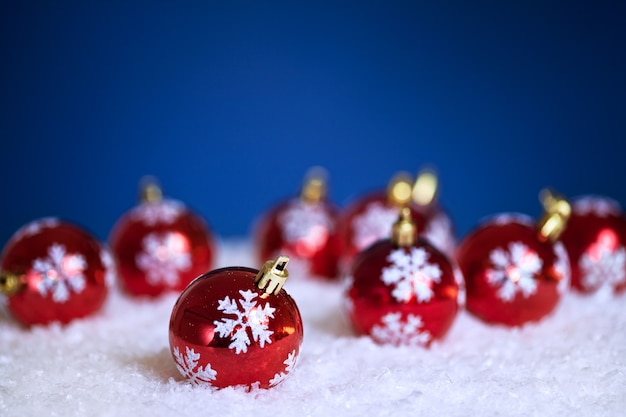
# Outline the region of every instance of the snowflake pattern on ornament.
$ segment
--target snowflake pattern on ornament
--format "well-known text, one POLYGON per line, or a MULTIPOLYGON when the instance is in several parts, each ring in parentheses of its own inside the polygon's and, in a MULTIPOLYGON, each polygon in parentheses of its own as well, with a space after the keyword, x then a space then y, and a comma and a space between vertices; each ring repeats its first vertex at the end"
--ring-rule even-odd
POLYGON ((218 301, 218 310, 230 315, 235 315, 237 319, 224 318, 220 321, 214 320, 215 330, 222 338, 231 337, 231 342, 228 348, 235 349, 235 354, 245 353, 252 342, 249 335, 248 330, 251 332, 252 340, 258 343, 261 348, 264 348, 265 343, 272 344, 270 337, 274 332, 268 329, 269 319, 274 317, 275 308, 271 307, 268 302, 261 308, 255 299, 258 295, 250 290, 240 291, 241 299, 237 300, 232 300, 227 296, 223 299, 218 301), (242 310, 240 310, 237 301, 241 306, 242 310))
POLYGON ((364 249, 379 240, 390 236, 393 224, 398 218, 398 210, 392 207, 388 207, 380 202, 373 202, 368 205, 362 214, 355 217, 353 221, 353 229, 354 231, 352 243, 359 250, 364 249))
POLYGON ((295 349, 289 353, 288 358, 283 362, 286 366, 284 372, 277 373, 269 382, 270 386, 274 386, 277 385, 285 379, 289 373, 293 371, 295 367, 297 359, 296 351, 295 349))
POLYGON ((381 325, 376 325, 372 327, 371 334, 374 339, 380 342, 397 346, 403 345, 414 346, 425 346, 431 341, 432 335, 427 331, 422 329, 424 324, 422 318, 419 316, 411 314, 408 315, 406 321, 401 320, 401 313, 389 313, 382 317, 381 321, 381 325))
POLYGON ((582 272, 581 283, 587 289, 591 290, 605 285, 610 286, 614 286, 622 284, 626 281, 626 250, 623 246, 619 245, 617 237, 613 231, 607 230, 600 234, 597 241, 588 248, 579 259, 579 266, 582 272))
POLYGON ((589 214, 593 214, 599 217, 618 216, 621 210, 619 203, 609 198, 596 196, 587 196, 577 199, 573 204, 573 211, 575 214, 583 216, 589 214))
POLYGON ((318 248, 324 245, 328 238, 328 233, 334 226, 332 221, 321 205, 301 203, 299 200, 290 204, 286 210, 280 214, 278 220, 282 228, 285 240, 289 243, 294 243, 299 241, 303 241, 309 246, 314 249, 318 248))
POLYGON ((408 254, 404 247, 393 250, 386 259, 392 264, 382 269, 381 280, 387 285, 395 285, 392 294, 397 301, 406 302, 410 300, 414 293, 418 302, 426 302, 430 300, 434 293, 432 287, 434 283, 439 283, 442 273, 438 265, 427 262, 429 255, 423 248, 410 247, 408 254))
POLYGON ((130 215, 133 220, 141 221, 148 226, 153 226, 160 223, 167 224, 171 224, 175 222, 185 209, 185 205, 179 201, 173 200, 162 200, 157 202, 151 202, 143 203, 131 210, 130 215))
POLYGON ((185 356, 182 355, 177 347, 175 347, 173 352, 174 354, 177 368, 182 375, 190 380, 192 384, 198 385, 207 384, 211 385, 211 381, 216 380, 217 372, 211 368, 211 365, 207 363, 204 367, 197 365, 201 355, 194 350, 185 345, 185 356))
POLYGON ((493 269, 488 269, 486 274, 487 282, 494 287, 498 287, 497 295, 502 300, 506 302, 511 302, 519 291, 526 298, 535 293, 537 288, 537 282, 533 276, 541 270, 543 262, 538 255, 524 244, 520 242, 510 242, 508 251, 501 248, 494 249, 490 254, 489 258, 494 267, 493 269))
POLYGON ((21 228, 16 232, 16 238, 19 239, 35 235, 41 232, 45 228, 50 228, 58 226, 60 223, 60 219, 53 217, 41 218, 43 219, 36 220, 27 224, 21 228))
POLYGON ((84 289, 86 285, 86 280, 84 273, 87 268, 87 264, 85 258, 79 254, 67 254, 65 246, 58 244, 54 244, 48 248, 48 257, 35 259, 32 265, 33 272, 39 275, 41 279, 37 284, 37 288, 40 294, 45 297, 50 293, 54 302, 63 303, 69 299, 71 290, 75 293, 81 293, 84 289))
POLYGON ((180 280, 180 273, 189 270, 192 265, 188 242, 184 236, 179 233, 168 232, 163 234, 151 233, 145 236, 142 242, 142 251, 136 255, 136 263, 139 269, 143 271, 146 275, 146 280, 149 284, 154 285, 165 284, 169 286, 176 286, 180 280))
POLYGON ((564 295, 569 288, 571 279, 571 273, 570 262, 569 257, 565 248, 563 244, 558 240, 554 245, 554 251, 556 256, 556 260, 554 266, 557 273, 561 278, 558 283, 557 288, 559 294, 564 295))
POLYGON ((100 253, 100 258, 102 263, 105 270, 105 284, 107 287, 111 287, 114 285, 116 278, 116 266, 113 258, 109 249, 107 248, 103 248, 100 253))

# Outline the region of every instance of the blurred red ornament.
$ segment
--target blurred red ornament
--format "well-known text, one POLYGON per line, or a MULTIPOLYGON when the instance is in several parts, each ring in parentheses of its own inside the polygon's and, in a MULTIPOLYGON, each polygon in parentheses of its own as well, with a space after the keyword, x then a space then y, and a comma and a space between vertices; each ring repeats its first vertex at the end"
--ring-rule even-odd
POLYGON ((381 344, 429 346, 432 341, 443 338, 451 326, 463 300, 462 277, 447 256, 422 238, 416 238, 415 224, 412 220, 410 208, 402 208, 400 219, 392 225, 393 233, 391 239, 384 239, 370 246, 356 257, 350 271, 349 284, 345 297, 347 314, 357 333, 368 335, 381 344))
POLYGON ((195 278, 211 269, 214 257, 214 239, 205 221, 179 201, 162 198, 161 191, 154 181, 147 181, 142 190, 142 202, 121 217, 114 226, 109 239, 112 251, 117 260, 120 281, 125 290, 134 296, 157 296, 166 291, 181 291, 195 278))
POLYGON ((258 261, 263 262, 280 254, 290 256, 291 269, 299 275, 333 279, 338 276, 339 240, 336 230, 336 222, 339 212, 326 198, 326 177, 325 172, 319 169, 313 169, 307 175, 300 196, 286 201, 271 209, 266 215, 262 217, 255 232, 258 261))
POLYGON ((437 178, 433 172, 424 169, 415 181, 406 173, 399 173, 391 180, 386 191, 379 191, 368 194, 352 203, 344 212, 339 221, 339 227, 342 245, 341 256, 342 269, 347 270, 354 257, 360 252, 379 240, 389 238, 392 226, 397 218, 398 209, 406 206, 410 208, 412 217, 421 236, 447 255, 452 257, 456 244, 453 227, 451 219, 438 203, 436 198, 437 190, 437 178))
POLYGON ((503 214, 495 216, 482 224, 464 239, 457 252, 457 259, 466 283, 467 299, 466 306, 469 311, 486 322, 517 326, 532 321, 539 321, 553 311, 568 288, 570 279, 570 269, 569 260, 564 245, 557 240, 566 225, 570 212, 569 203, 564 199, 548 194, 544 194, 543 201, 546 212, 541 220, 536 224, 529 217, 518 214, 503 214))
POLYGON ((618 203, 606 197, 594 196, 585 196, 575 199, 572 203, 572 213, 566 229, 562 235, 561 240, 565 246, 569 255, 572 269, 572 288, 584 293, 592 293, 604 287, 609 289, 616 293, 622 293, 626 288, 626 218, 618 203))
POLYGON ((283 381, 294 368, 299 354, 303 336, 302 320, 296 304, 282 287, 288 276, 287 265, 289 258, 280 255, 276 260, 266 262, 261 270, 242 267, 231 267, 214 270, 194 280, 181 294, 172 311, 169 328, 170 349, 179 371, 194 384, 202 384, 217 388, 233 386, 244 386, 250 388, 270 388, 283 381))
POLYGON ((92 235, 75 225, 52 218, 44 218, 32 222, 19 229, 11 238, 4 248, 0 263, 0 297, 5 298, 7 310, 18 320, 26 325, 47 324, 53 322, 67 323, 75 319, 85 317, 95 313, 101 308, 108 294, 108 286, 114 278, 115 272, 113 262, 108 250, 92 235))

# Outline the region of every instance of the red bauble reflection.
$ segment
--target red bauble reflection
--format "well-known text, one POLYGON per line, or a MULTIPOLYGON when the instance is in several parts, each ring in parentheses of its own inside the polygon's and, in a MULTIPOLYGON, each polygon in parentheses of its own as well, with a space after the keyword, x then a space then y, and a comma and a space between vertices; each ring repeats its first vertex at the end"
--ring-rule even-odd
POLYGON ((562 235, 561 239, 566 248, 570 258, 572 270, 572 287, 578 291, 585 293, 592 293, 604 287, 618 293, 623 292, 626 288, 626 219, 621 209, 617 203, 605 197, 595 196, 583 196, 574 200, 572 204, 572 212, 566 229, 562 235))
POLYGON ((350 273, 350 282, 346 295, 347 314, 357 333, 368 335, 381 344, 429 346, 432 341, 442 338, 450 328, 459 309, 461 290, 460 276, 447 257, 425 240, 419 239, 416 244, 408 247, 399 247, 387 239, 372 245, 355 257, 350 273))
POLYGON ((308 202, 301 198, 293 198, 276 206, 261 219, 255 232, 258 258, 258 262, 263 262, 280 254, 289 256, 291 270, 298 275, 333 279, 338 277, 339 242, 336 230, 336 220, 338 216, 338 209, 325 200, 314 202, 308 202))
POLYGON ((465 279, 467 295, 466 307, 472 313, 486 322, 515 326, 542 319, 554 310, 569 285, 570 274, 569 261, 564 247, 560 242, 552 243, 548 240, 539 239, 537 230, 531 219, 525 216, 507 214, 498 216, 480 226, 463 240, 457 252, 457 261, 465 279))
POLYGON ((229 267, 215 270, 196 279, 182 292, 173 309, 169 329, 169 338, 171 351, 180 372, 195 384, 207 384, 216 388, 239 386, 269 388, 281 382, 293 369, 300 352, 303 335, 302 319, 295 302, 282 288, 278 294, 268 294, 258 288, 253 281, 259 270, 242 267, 229 267))
POLYGON ((75 225, 52 218, 45 218, 27 224, 15 233, 3 250, 0 269, 3 275, 10 274, 17 277, 18 285, 15 293, 9 295, 6 301, 8 311, 18 320, 26 325, 47 324, 53 322, 67 323, 75 319, 88 316, 96 312, 102 307, 108 292, 108 285, 115 275, 114 266, 110 254, 95 237, 75 225))
POLYGON ((117 260, 120 280, 125 290, 133 295, 157 296, 166 291, 181 291, 195 278, 211 269, 214 257, 214 239, 205 221, 186 207, 182 202, 166 199, 159 199, 151 202, 144 202, 131 210, 120 218, 114 227, 110 237, 110 243, 112 251, 117 260))

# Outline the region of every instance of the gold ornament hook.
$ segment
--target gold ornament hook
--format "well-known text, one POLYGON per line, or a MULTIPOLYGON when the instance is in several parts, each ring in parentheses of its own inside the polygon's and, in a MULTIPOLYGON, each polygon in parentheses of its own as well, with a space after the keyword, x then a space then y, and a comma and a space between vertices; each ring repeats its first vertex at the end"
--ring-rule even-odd
POLYGON ((162 191, 158 181, 155 177, 151 176, 145 176, 140 183, 140 201, 143 203, 153 203, 161 201, 163 197, 162 191))
POLYGON ((314 204, 321 202, 326 197, 327 189, 327 181, 328 175, 326 170, 321 167, 313 167, 307 173, 301 191, 301 200, 307 203, 314 204))
POLYGON ((258 288, 265 291, 264 293, 277 295, 287 279, 289 275, 288 271, 286 267, 289 261, 289 257, 281 255, 276 258, 276 260, 269 260, 264 264, 259 272, 256 276, 254 281, 258 288))
POLYGON ((429 169, 423 169, 418 175, 412 190, 412 198, 415 203, 421 206, 428 206, 434 201, 438 190, 438 178, 435 172, 429 169))
POLYGON ((394 206, 400 208, 408 205, 411 199, 413 184, 412 186, 413 181, 410 175, 405 172, 400 172, 393 177, 387 188, 387 198, 389 203, 394 206))
POLYGON ((407 207, 403 207, 400 211, 398 220, 393 224, 391 240, 394 245, 401 247, 411 247, 415 242, 415 238, 417 229, 416 225, 411 216, 411 210, 407 207))
POLYGON ((544 209, 544 213, 537 225, 539 236, 541 240, 549 240, 554 243, 560 236, 565 229, 571 213, 571 205, 564 197, 548 189, 543 189, 538 196, 544 209))
POLYGON ((23 286, 22 276, 6 271, 2 271, 0 274, 0 293, 10 296, 15 294, 20 291, 23 286))

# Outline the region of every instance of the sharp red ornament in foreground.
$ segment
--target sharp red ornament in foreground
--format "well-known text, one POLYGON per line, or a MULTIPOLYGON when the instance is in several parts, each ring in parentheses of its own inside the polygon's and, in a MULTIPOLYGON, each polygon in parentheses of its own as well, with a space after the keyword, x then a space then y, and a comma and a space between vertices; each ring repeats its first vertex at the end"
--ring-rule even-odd
POLYGON ((338 277, 339 241, 336 229, 336 223, 339 213, 338 209, 326 199, 326 177, 323 171, 315 169, 307 175, 300 196, 281 203, 272 209, 261 218, 255 232, 255 238, 257 250, 257 259, 261 262, 266 259, 274 258, 280 254, 289 256, 292 271, 301 276, 308 276, 332 279, 338 277))
POLYGON ((583 196, 572 200, 572 213, 566 229, 560 238, 567 250, 570 259, 572 271, 572 288, 583 293, 591 293, 599 290, 604 287, 615 293, 622 293, 626 288, 626 218, 618 203, 608 198, 599 196, 583 196))
POLYGON ((396 220, 399 207, 409 207, 418 232, 434 246, 449 256, 453 254, 456 243, 452 222, 448 215, 439 204, 436 197, 438 192, 437 179, 434 173, 428 170, 423 170, 414 181, 407 173, 400 173, 393 178, 389 184, 386 191, 375 191, 356 200, 344 211, 339 221, 339 228, 342 246, 341 253, 341 267, 344 271, 348 269, 354 257, 369 246, 379 241, 390 237, 392 225, 396 220))
POLYGON ((44 218, 32 222, 19 229, 11 238, 4 248, 0 263, 0 298, 4 298, 7 310, 19 321, 26 325, 47 324, 53 322, 67 323, 75 319, 85 317, 95 313, 101 308, 108 294, 108 286, 115 275, 113 261, 108 251, 96 238, 78 226, 52 218, 44 218))
POLYGON ((277 385, 294 369, 299 354, 303 336, 302 320, 296 304, 281 286, 288 277, 287 267, 288 257, 280 256, 275 261, 267 261, 261 270, 242 267, 230 267, 215 270, 197 278, 182 292, 172 311, 169 328, 170 348, 178 370, 194 384, 204 384, 216 388, 236 386, 267 388, 277 385))
POLYGON ((157 296, 167 291, 181 292, 194 278, 211 269, 213 263, 215 248, 213 236, 204 219, 186 207, 182 202, 162 198, 161 191, 154 182, 148 182, 142 190, 142 202, 121 217, 114 226, 109 240, 113 254, 117 260, 120 283, 127 292, 136 296, 157 296))
POLYGON ((400 219, 394 224, 391 238, 382 240, 370 246, 356 257, 350 270, 349 284, 345 297, 347 314, 356 331, 360 334, 368 335, 381 344, 429 346, 433 340, 440 339, 445 335, 451 326, 463 300, 462 278, 448 257, 422 238, 416 238, 415 224, 411 218, 411 211, 406 207, 402 209, 400 219))
POLYGON ((570 277, 570 268, 568 256, 562 243, 557 240, 565 227, 570 211, 569 202, 546 193, 543 201, 547 212, 537 224, 527 216, 516 214, 501 214, 494 217, 480 225, 464 239, 457 252, 457 259, 466 283, 467 299, 466 304, 467 310, 486 322, 517 326, 528 322, 541 320, 555 309, 564 293, 568 288, 570 277))

